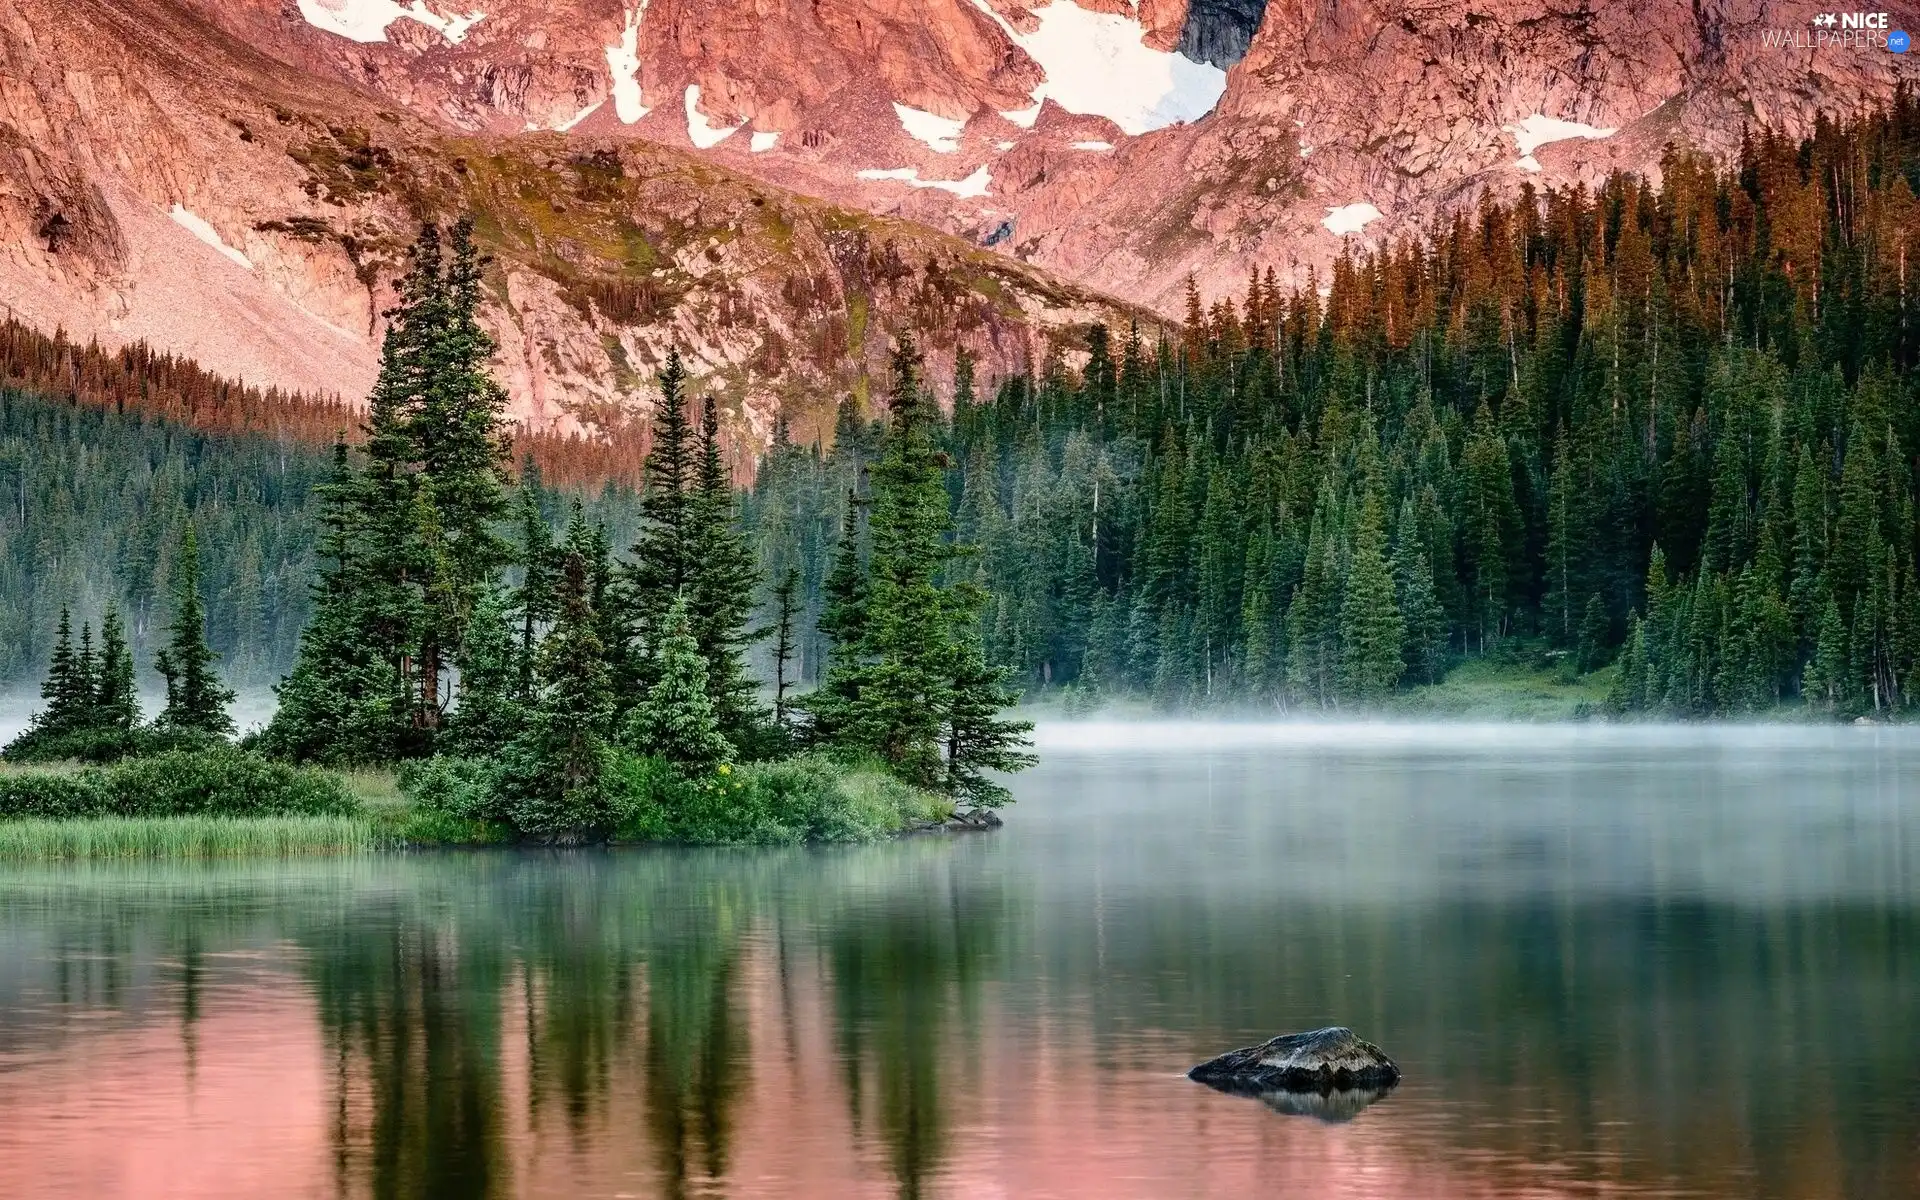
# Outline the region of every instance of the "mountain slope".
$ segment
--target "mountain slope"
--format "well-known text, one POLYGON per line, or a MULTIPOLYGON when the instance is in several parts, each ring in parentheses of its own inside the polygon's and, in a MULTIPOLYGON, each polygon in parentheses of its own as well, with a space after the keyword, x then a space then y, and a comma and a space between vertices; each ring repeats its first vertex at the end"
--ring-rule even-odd
MULTIPOLYGON (((361 84, 449 128, 502 131, 536 126, 685 147, 788 188, 936 225, 1092 285, 1172 311, 1190 274, 1211 294, 1241 284, 1249 267, 1272 267, 1296 281, 1335 258, 1345 237, 1375 239, 1409 231, 1483 193, 1594 180, 1616 166, 1656 175, 1669 142, 1728 158, 1750 124, 1802 135, 1821 111, 1838 115, 1887 98, 1898 80, 1920 77, 1920 61, 1867 46, 1775 49, 1768 35, 1808 34, 1811 9, 1770 0, 1625 0, 1544 7, 1492 0, 1052 0, 1029 7, 1004 0, 498 0, 421 0, 405 10, 388 0, 193 0, 235 34, 290 61, 361 84)), ((1911 1, 1889 7, 1892 28, 1920 26, 1911 1)))
POLYGON ((0 295, 22 321, 116 344, 139 339, 190 355, 211 370, 282 387, 360 397, 376 370, 380 313, 416 222, 471 211, 491 255, 489 324, 501 342, 500 370, 521 418, 564 431, 636 404, 638 387, 675 341, 741 418, 737 441, 765 435, 783 404, 801 435, 884 362, 888 329, 914 329, 940 372, 963 344, 991 371, 1012 371, 1039 360, 1078 323, 1129 315, 1110 301, 929 230, 793 196, 682 152, 632 139, 458 131, 346 83, 290 67, 178 0, 0 0, 0 295))

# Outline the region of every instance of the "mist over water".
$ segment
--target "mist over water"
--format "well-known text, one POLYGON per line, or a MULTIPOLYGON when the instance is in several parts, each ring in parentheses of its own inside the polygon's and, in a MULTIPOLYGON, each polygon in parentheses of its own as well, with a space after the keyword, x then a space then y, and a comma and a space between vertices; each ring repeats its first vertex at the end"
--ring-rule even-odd
POLYGON ((1920 738, 1889 728, 1142 723, 1047 723, 1003 831, 839 850, 436 853, 345 862, 0 871, 0 1195, 150 1195, 136 1181, 166 1178, 170 1195, 1093 1196, 1244 1196, 1307 1188, 1322 1196, 1903 1196, 1920 1184, 1920 863, 1920 738), (1349 1024, 1400 1061, 1406 1081, 1372 1106, 1247 1101, 1188 1083, 1184 1069, 1231 1046, 1326 1023, 1349 1024))

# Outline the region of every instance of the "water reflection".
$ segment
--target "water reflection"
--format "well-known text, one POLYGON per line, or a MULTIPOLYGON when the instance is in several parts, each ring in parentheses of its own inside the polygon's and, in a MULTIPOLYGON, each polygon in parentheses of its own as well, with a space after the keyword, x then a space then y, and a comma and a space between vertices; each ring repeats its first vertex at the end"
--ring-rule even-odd
POLYGON ((1033 782, 1046 795, 1001 836, 829 852, 444 855, 346 864, 115 869, 0 874, 0 1194, 10 1196, 1242 1196, 1297 1178, 1328 1196, 1630 1195, 1883 1196, 1920 1193, 1920 886, 1907 856, 1920 827, 1904 745, 1727 752, 1707 741, 1620 763, 1604 747, 1547 752, 1220 748, 1197 760, 1151 753, 1053 754, 1033 782), (1396 1057, 1407 1080, 1390 1095, 1229 1096, 1186 1081, 1184 1070, 1220 1048, 1327 1023, 1346 1023, 1396 1057))

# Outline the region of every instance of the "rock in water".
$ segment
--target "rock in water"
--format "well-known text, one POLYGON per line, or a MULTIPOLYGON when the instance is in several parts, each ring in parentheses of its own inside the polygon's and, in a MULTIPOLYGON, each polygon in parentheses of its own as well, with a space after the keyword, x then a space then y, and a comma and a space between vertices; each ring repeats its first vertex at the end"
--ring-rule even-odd
POLYGON ((1326 1092, 1337 1089, 1379 1090, 1393 1086, 1400 1080, 1400 1070, 1380 1049, 1343 1027, 1330 1027, 1307 1032, 1279 1036, 1259 1045, 1235 1050, 1196 1066, 1189 1073, 1190 1079, 1235 1092, 1326 1092))

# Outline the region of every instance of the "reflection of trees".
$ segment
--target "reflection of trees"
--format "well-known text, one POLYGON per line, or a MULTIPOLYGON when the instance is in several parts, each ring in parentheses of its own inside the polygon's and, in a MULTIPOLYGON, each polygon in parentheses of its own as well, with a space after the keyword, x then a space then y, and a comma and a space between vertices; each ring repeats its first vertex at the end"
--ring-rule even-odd
POLYGON ((980 981, 996 966, 1005 944, 1004 908, 996 893, 970 886, 914 887, 910 877, 900 886, 860 898, 838 910, 825 935, 833 985, 838 1047, 855 1129, 877 1117, 903 1197, 919 1197, 943 1157, 949 1132, 947 1114, 956 1081, 942 1077, 943 1056, 953 1035, 970 1045, 975 1031, 971 1018, 980 981))
POLYGON ((505 977, 505 948, 498 940, 420 920, 405 903, 398 902, 311 930, 306 940, 322 1027, 336 1061, 336 1122, 333 1133, 343 1192, 349 1178, 364 1173, 375 1197, 484 1197, 509 1191, 500 1072, 500 996, 505 977), (347 1098, 364 1088, 364 1113, 347 1098))
POLYGON ((696 1174, 718 1179, 725 1174, 733 1114, 744 1080, 749 1036, 734 993, 742 949, 739 922, 752 902, 722 878, 687 876, 681 888, 661 889, 645 916, 647 976, 647 1045, 644 1070, 648 1125, 668 1196, 683 1197, 696 1174))

